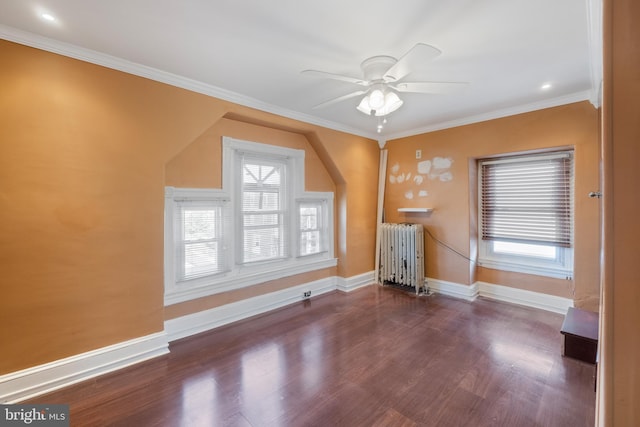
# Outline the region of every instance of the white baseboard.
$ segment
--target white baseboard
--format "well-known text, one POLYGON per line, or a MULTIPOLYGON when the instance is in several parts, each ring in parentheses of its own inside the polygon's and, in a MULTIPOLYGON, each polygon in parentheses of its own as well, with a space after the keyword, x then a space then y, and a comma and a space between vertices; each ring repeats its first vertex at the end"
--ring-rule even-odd
POLYGON ((426 279, 429 291, 467 300, 468 301, 474 301, 478 296, 500 301, 531 307, 558 313, 565 314, 568 308, 573 306, 573 300, 561 297, 505 286, 492 284, 478 281, 471 285, 466 285, 430 278, 426 279))
POLYGON ((299 285, 279 291, 239 301, 166 321, 165 328, 169 342, 212 329, 276 309, 303 300, 303 294, 307 291, 311 291, 311 299, 315 296, 336 290, 336 277, 331 277, 299 285))
POLYGON ((346 278, 337 277, 337 290, 344 292, 350 292, 356 289, 373 284, 375 283, 375 278, 374 271, 370 271, 359 275, 346 278))
POLYGON ((433 292, 458 298, 464 299, 468 301, 474 301, 478 295, 478 288, 476 284, 470 285, 465 285, 431 278, 427 278, 426 281, 428 289, 433 292))
POLYGON ((110 372, 168 353, 168 342, 285 306, 303 299, 304 292, 310 291, 312 297, 336 290, 348 292, 373 283, 373 271, 350 278, 331 277, 300 285, 277 292, 252 298, 201 312, 195 313, 165 322, 165 331, 116 344, 27 369, 0 376, 0 403, 14 403, 110 372))
POLYGON ((479 295, 487 298, 536 308, 558 313, 565 314, 569 307, 573 307, 573 300, 565 298, 536 292, 482 282, 476 282, 479 289, 479 295))
POLYGON ((0 403, 15 403, 42 394, 113 371, 168 353, 168 343, 166 334, 161 332, 116 344, 23 370, 0 376, 0 403))

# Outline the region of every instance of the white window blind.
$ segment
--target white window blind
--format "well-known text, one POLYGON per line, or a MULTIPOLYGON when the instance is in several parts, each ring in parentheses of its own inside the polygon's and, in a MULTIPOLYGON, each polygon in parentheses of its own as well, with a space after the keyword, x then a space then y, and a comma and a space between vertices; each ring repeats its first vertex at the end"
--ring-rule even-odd
POLYGON ((227 264, 225 255, 226 251, 224 240, 224 234, 228 224, 224 201, 201 200, 199 201, 177 201, 176 206, 175 226, 176 234, 176 277, 178 281, 191 279, 223 272, 227 270, 227 264))
POLYGON ((480 165, 481 185, 481 219, 482 239, 563 247, 571 247, 573 243, 573 159, 572 152, 567 152, 482 161, 480 165))
POLYGON ((287 166, 286 159, 258 158, 244 154, 240 156, 241 169, 241 185, 240 200, 242 221, 240 226, 242 233, 241 264, 285 258, 288 254, 287 211, 287 166))

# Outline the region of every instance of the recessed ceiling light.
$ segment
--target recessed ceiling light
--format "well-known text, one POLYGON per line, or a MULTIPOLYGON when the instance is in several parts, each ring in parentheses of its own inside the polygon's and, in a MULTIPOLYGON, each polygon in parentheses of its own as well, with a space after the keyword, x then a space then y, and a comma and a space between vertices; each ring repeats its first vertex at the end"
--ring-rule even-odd
POLYGON ((549 83, 546 83, 541 86, 542 91, 543 90, 547 90, 551 88, 553 86, 549 83))
POLYGON ((44 20, 52 22, 56 20, 56 18, 52 15, 48 13, 45 12, 40 15, 44 20))

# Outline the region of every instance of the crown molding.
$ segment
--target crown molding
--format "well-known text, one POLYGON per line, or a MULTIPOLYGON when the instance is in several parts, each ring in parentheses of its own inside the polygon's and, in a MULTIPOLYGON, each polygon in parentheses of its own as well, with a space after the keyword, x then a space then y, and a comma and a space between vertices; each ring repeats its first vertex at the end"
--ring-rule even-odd
MULTIPOLYGON (((270 104, 244 95, 188 78, 103 53, 0 24, 0 38, 13 42, 90 63, 177 87, 269 113, 306 123, 375 140, 380 145, 382 141, 379 134, 358 129, 270 104)), ((542 101, 438 123, 385 136, 384 142, 391 140, 475 123, 572 103, 588 100, 597 108, 599 105, 602 70, 597 61, 592 61, 592 90, 580 92, 542 101)), ((601 7, 596 7, 602 0, 589 0, 591 6, 590 11, 591 33, 590 40, 592 59, 598 57, 595 53, 599 45, 601 53, 601 7)), ((599 64, 602 64, 601 54, 599 64)))
POLYGON ((591 98, 591 91, 587 90, 563 96, 498 110, 444 122, 437 123, 423 127, 401 132, 386 136, 387 141, 432 132, 476 123, 515 115, 559 106, 592 99, 591 98))
POLYGON ((237 104, 302 122, 375 140, 378 138, 378 134, 365 132, 358 129, 270 104, 241 94, 185 77, 85 48, 0 24, 0 38, 9 41, 79 60, 163 83, 237 104))

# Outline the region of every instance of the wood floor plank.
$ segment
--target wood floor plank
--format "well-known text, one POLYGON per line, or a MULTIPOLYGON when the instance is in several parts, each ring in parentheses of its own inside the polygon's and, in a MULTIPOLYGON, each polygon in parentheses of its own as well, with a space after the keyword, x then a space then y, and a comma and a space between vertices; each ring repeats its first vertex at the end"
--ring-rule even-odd
POLYGON ((561 357, 561 315, 483 299, 472 303, 443 296, 418 296, 393 289, 372 286, 348 293, 335 292, 172 343, 170 354, 32 399, 31 403, 69 403, 72 426, 290 426, 518 426, 594 426, 593 365, 561 357))

